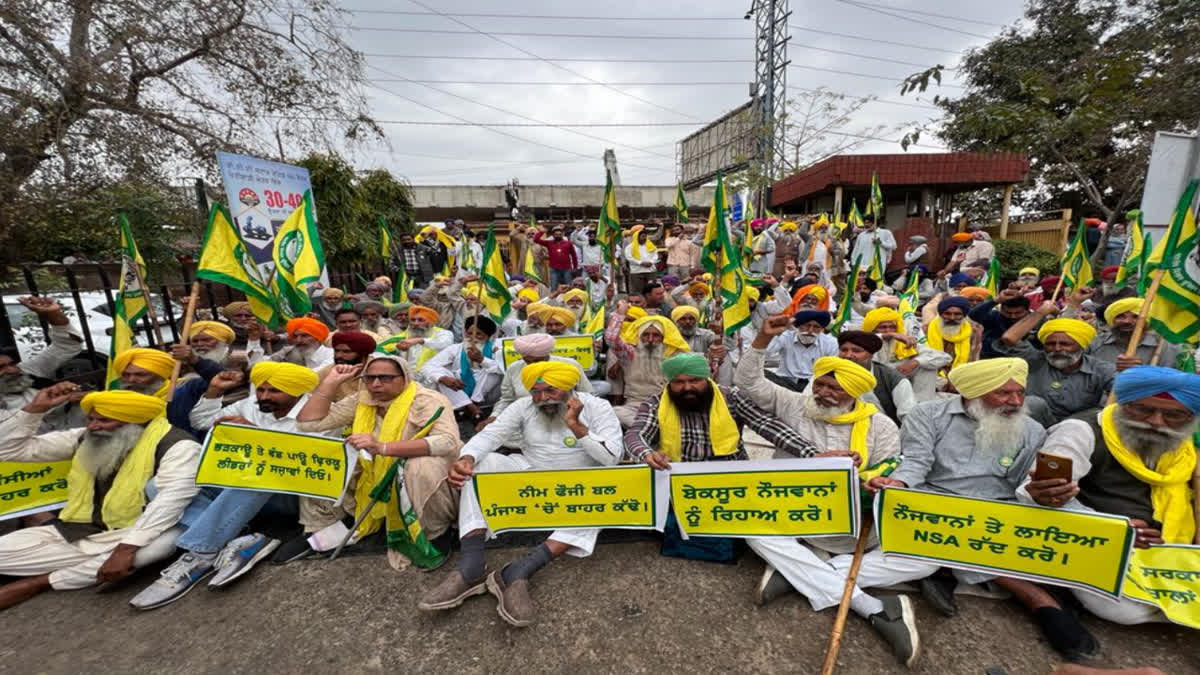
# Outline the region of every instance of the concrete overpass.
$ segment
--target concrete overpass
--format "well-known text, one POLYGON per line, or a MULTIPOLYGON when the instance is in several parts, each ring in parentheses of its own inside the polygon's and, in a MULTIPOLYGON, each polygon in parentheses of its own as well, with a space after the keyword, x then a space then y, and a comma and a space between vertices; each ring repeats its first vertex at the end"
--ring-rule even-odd
MULTIPOLYGON (((470 224, 510 220, 504 193, 504 185, 412 185, 416 221, 421 222, 461 219, 470 224)), ((598 219, 605 186, 557 185, 520 185, 520 201, 523 219, 527 220, 531 212, 538 221, 594 221, 598 219)), ((675 186, 627 186, 616 187, 618 210, 622 221, 653 220, 670 220, 674 218, 675 186)), ((703 186, 685 193, 691 222, 707 217, 714 190, 713 186, 703 186)))

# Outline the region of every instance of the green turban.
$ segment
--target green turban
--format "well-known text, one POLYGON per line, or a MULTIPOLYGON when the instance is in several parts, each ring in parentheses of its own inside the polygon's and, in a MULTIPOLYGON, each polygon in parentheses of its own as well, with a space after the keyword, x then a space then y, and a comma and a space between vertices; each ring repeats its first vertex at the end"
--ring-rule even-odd
POLYGON ((685 352, 664 360, 662 364, 662 370, 667 379, 671 380, 680 375, 689 375, 695 377, 709 379, 712 375, 706 356, 691 352, 685 352))

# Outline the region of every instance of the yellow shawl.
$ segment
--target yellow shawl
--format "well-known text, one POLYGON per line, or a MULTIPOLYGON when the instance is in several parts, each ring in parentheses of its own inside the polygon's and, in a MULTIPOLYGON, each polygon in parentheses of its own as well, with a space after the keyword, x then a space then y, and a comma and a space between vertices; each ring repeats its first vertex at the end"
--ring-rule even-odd
MULTIPOLYGON (((719 457, 733 454, 737 452, 740 435, 723 395, 715 382, 710 379, 709 383, 713 393, 713 398, 709 413, 709 436, 714 455, 719 457)), ((659 401, 657 417, 659 425, 659 449, 672 461, 679 461, 682 455, 680 415, 669 395, 669 391, 665 387, 659 401)))
MULTIPOLYGON (((156 450, 159 442, 172 428, 165 415, 160 415, 147 424, 140 438, 123 461, 101 505, 101 520, 110 531, 132 526, 143 512, 146 502, 145 487, 154 474, 156 450)), ((68 501, 59 518, 65 522, 93 523, 95 476, 84 468, 77 458, 71 465, 68 477, 68 501)))
MULTIPOLYGON (((385 414, 378 437, 379 441, 384 443, 400 440, 409 412, 417 391, 417 384, 410 380, 405 389, 392 401, 385 414)), ((360 462, 362 470, 355 489, 356 518, 360 517, 370 500, 370 493, 398 457, 376 456, 369 462, 360 462)), ((400 500, 393 499, 388 502, 384 514, 375 509, 359 526, 358 533, 360 538, 375 532, 386 521, 388 530, 404 529, 400 500)), ((374 433, 377 407, 359 401, 352 426, 352 433, 374 433)), ((419 524, 416 532, 409 532, 415 542, 419 531, 419 524)))
POLYGON ((928 346, 935 350, 944 351, 945 343, 948 342, 954 345, 954 358, 947 371, 966 363, 970 360, 972 329, 971 323, 965 319, 957 335, 952 338, 943 335, 940 317, 930 322, 926 337, 928 346))
POLYGON ((872 404, 858 400, 852 410, 827 420, 831 424, 839 425, 852 424, 848 450, 856 453, 860 456, 859 477, 861 482, 865 482, 878 475, 883 475, 889 466, 883 463, 870 469, 868 439, 868 435, 871 423, 871 416, 877 412, 877 407, 872 404))

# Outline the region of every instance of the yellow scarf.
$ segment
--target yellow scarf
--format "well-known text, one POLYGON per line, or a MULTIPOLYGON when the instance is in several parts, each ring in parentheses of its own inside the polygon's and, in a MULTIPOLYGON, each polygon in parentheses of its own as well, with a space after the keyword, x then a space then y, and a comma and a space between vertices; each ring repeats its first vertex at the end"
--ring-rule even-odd
MULTIPOLYGON (((392 401, 385 414, 378 437, 379 442, 403 440, 401 436, 417 391, 417 383, 410 381, 400 395, 392 401)), ((370 493, 398 457, 376 456, 369 462, 360 462, 362 470, 355 489, 356 518, 361 517, 363 510, 370 501, 370 493)), ((390 499, 383 514, 375 509, 360 525, 357 531, 360 538, 373 533, 386 522, 388 530, 405 529, 399 499, 390 499)), ((375 406, 359 401, 351 428, 353 433, 373 433, 377 414, 375 406)), ((417 532, 409 532, 415 542, 420 530, 417 524, 417 532)))
MULTIPOLYGON (((902 341, 893 339, 892 350, 894 355, 897 360, 905 360, 915 356, 919 353, 916 347, 910 347, 902 341)), ((898 325, 898 334, 905 334, 902 329, 898 325)))
MULTIPOLYGON (((711 378, 709 382, 713 392, 713 398, 709 413, 709 436, 714 455, 719 457, 733 454, 737 452, 740 435, 720 389, 711 378)), ((659 425, 659 448, 672 461, 680 461, 682 455, 680 415, 665 388, 660 397, 657 416, 659 425)))
POLYGON ((926 336, 928 346, 937 351, 944 351, 944 346, 947 341, 955 346, 954 358, 947 371, 969 362, 970 356, 972 329, 970 322, 964 319, 962 326, 957 335, 952 338, 942 335, 941 319, 937 318, 930 323, 926 336))
MULTIPOLYGON (((641 245, 640 241, 641 237, 641 230, 633 233, 631 244, 631 250, 633 258, 635 258, 637 262, 641 262, 641 245)), ((657 250, 656 246, 649 239, 645 243, 646 251, 652 254, 656 252, 657 250)))
MULTIPOLYGON (((156 450, 159 442, 170 431, 171 425, 164 414, 150 421, 145 427, 142 435, 123 461, 101 505, 101 520, 109 530, 121 529, 133 525, 143 512, 146 502, 145 487, 154 474, 156 450)), ((95 476, 84 468, 77 459, 72 463, 68 477, 68 501, 59 518, 65 522, 92 523, 95 485, 95 476)))
POLYGON ((867 470, 870 465, 869 458, 868 435, 871 423, 871 416, 879 410, 873 404, 862 402, 860 399, 852 410, 827 420, 828 423, 837 425, 852 424, 848 450, 856 453, 860 456, 859 477, 861 482, 865 482, 878 475, 882 475, 884 471, 888 468, 886 464, 881 464, 873 469, 867 470))
POLYGON ((1114 419, 1117 404, 1110 404, 1101 413, 1101 429, 1109 452, 1125 470, 1139 480, 1150 485, 1154 519, 1162 523, 1162 537, 1166 543, 1191 544, 1196 531, 1196 522, 1192 504, 1192 492, 1189 483, 1196 466, 1197 458, 1196 449, 1190 437, 1173 450, 1163 455, 1157 462, 1156 470, 1148 469, 1136 453, 1125 447, 1118 433, 1114 419))

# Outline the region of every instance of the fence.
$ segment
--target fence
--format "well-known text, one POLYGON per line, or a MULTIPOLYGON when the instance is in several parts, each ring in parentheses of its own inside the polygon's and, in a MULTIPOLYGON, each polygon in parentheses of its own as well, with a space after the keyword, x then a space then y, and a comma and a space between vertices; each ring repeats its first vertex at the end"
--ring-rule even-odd
POLYGON ((1068 231, 1071 225, 1072 209, 1063 209, 1055 211, 1031 213, 1009 219, 1006 227, 999 222, 991 223, 983 227, 994 239, 1005 239, 1015 241, 1022 241, 1060 256, 1065 253, 1068 241, 1068 231))

